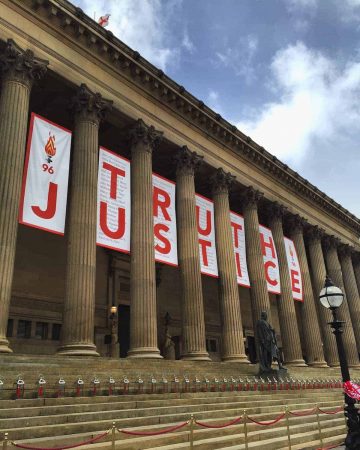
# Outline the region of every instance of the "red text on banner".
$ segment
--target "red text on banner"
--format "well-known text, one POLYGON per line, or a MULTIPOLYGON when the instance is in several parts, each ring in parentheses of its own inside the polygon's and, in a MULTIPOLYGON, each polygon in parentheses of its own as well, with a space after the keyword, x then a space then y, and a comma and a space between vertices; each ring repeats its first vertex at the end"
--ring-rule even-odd
POLYGON ((159 261, 171 265, 178 265, 177 248, 177 233, 176 220, 175 197, 175 184, 172 182, 153 173, 152 179, 153 185, 153 202, 154 224, 154 234, 155 256, 156 261, 159 261))
POLYGON ((294 300, 303 301, 303 287, 302 278, 299 261, 295 246, 293 241, 285 237, 284 236, 284 241, 289 271, 292 293, 294 300))
POLYGON ((131 207, 130 184, 130 162, 124 158, 106 149, 101 147, 99 151, 98 185, 97 206, 97 244, 101 246, 123 252, 130 252, 130 219, 131 207))
POLYGON ((196 194, 196 216, 198 229, 199 243, 200 258, 201 272, 211 276, 218 277, 218 270, 216 252, 214 220, 214 209, 213 202, 206 198, 196 194))
POLYGON ((240 215, 230 211, 230 217, 234 249, 236 267, 237 275, 237 283, 242 286, 250 287, 250 284, 247 266, 246 253, 245 231, 244 226, 244 218, 240 215))
POLYGON ((280 282, 279 265, 276 250, 271 230, 261 225, 259 227, 260 234, 261 248, 264 260, 265 276, 267 284, 268 292, 279 294, 281 293, 280 282))
POLYGON ((27 147, 19 215, 19 222, 23 224, 58 234, 64 235, 67 199, 71 136, 71 132, 33 113, 31 117, 27 147))

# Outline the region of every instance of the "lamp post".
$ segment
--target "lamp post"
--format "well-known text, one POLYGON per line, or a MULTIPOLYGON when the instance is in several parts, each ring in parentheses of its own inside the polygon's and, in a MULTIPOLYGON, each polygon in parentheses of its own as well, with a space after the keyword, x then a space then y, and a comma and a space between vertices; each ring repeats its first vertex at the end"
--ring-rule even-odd
POLYGON ((118 326, 117 317, 117 306, 113 305, 112 305, 110 309, 110 317, 111 333, 110 354, 111 358, 117 358, 119 357, 118 346, 118 329, 117 331, 118 326))
MULTIPOLYGON (((331 310, 333 318, 333 321, 329 323, 335 336, 337 345, 338 353, 342 376, 343 383, 350 380, 350 375, 343 343, 342 336, 343 331, 342 326, 345 322, 339 321, 337 318, 337 310, 342 304, 344 299, 344 295, 340 288, 336 287, 332 282, 328 276, 326 276, 324 288, 321 291, 319 297, 320 303, 325 307, 331 310)), ((345 448, 348 450, 353 450, 360 449, 360 417, 357 408, 354 406, 356 401, 344 393, 345 401, 344 413, 347 420, 348 431, 345 441, 345 448)))

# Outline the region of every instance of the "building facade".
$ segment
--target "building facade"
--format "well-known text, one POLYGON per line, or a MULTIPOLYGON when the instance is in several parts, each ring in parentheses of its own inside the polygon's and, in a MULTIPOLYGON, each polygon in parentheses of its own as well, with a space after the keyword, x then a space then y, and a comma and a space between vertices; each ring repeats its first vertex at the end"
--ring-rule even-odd
POLYGON ((360 221, 354 216, 233 126, 107 31, 66 0, 0 0, 0 57, 1 79, 0 120, 0 352, 97 356, 109 354, 109 336, 113 320, 110 316, 110 306, 118 306, 117 323, 121 357, 144 358, 162 358, 166 330, 175 344, 175 357, 179 359, 239 361, 245 363, 256 361, 254 326, 263 310, 268 311, 287 365, 338 366, 335 340, 329 326, 329 311, 320 310, 317 299, 327 273, 344 291, 347 298, 339 312, 344 322, 344 342, 350 366, 359 366, 360 338, 360 252, 359 243, 360 221), (18 224, 28 127, 31 111, 73 131, 65 236, 60 236, 18 224), (98 158, 99 145, 131 160, 131 253, 127 254, 96 246, 98 158), (176 203, 178 267, 155 263, 152 182, 153 172, 176 183, 176 203), (195 192, 213 200, 219 278, 201 274, 196 211, 195 192), (238 286, 229 214, 231 210, 244 217, 247 264, 251 288, 238 286), (258 224, 263 224, 271 230, 279 263, 281 294, 268 293, 258 224), (302 274, 303 302, 294 302, 283 236, 294 242, 302 274))

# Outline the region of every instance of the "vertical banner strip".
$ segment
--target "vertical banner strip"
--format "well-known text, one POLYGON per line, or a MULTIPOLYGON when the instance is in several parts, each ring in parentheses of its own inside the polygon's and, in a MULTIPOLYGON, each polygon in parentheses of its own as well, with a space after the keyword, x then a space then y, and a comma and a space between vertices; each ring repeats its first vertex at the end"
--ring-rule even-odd
POLYGON ((245 231, 244 224, 244 218, 240 215, 230 211, 230 218, 231 224, 234 249, 235 260, 237 273, 237 283, 242 286, 246 287, 250 287, 250 283, 247 266, 246 251, 245 231))
POLYGON ((154 173, 152 177, 153 187, 153 202, 154 224, 154 234, 155 260, 169 265, 178 266, 177 239, 176 212, 175 203, 175 183, 172 182, 154 173))
POLYGON ((31 117, 27 147, 21 197, 20 202, 19 223, 41 229, 56 234, 63 235, 65 228, 69 170, 71 141, 72 133, 68 130, 32 112, 31 117))
POLYGON ((276 250, 274 241, 271 230, 263 225, 259 225, 260 236, 261 246, 264 262, 265 276, 267 284, 268 292, 276 294, 281 294, 280 281, 279 264, 276 250))
POLYGON ((130 196, 131 182, 130 162, 126 159, 113 152, 100 146, 99 155, 98 185, 97 206, 97 245, 107 248, 126 253, 130 253, 131 194, 130 196))
POLYGON ((214 220, 214 206, 212 201, 196 193, 196 214, 198 230, 201 273, 218 278, 218 272, 215 237, 214 220))
POLYGON ((289 271, 291 285, 293 298, 298 301, 303 301, 303 284, 301 271, 298 257, 295 246, 293 241, 285 237, 284 236, 284 241, 289 271))

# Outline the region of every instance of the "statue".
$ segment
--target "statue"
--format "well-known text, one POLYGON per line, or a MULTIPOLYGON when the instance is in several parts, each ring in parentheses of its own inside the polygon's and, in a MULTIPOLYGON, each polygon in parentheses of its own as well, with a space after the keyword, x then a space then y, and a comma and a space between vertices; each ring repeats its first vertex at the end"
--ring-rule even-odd
POLYGON ((164 359, 171 360, 175 360, 175 344, 173 341, 169 332, 169 326, 171 318, 169 314, 170 313, 166 313, 164 320, 165 322, 165 337, 163 345, 163 353, 164 359))
POLYGON ((273 372, 271 367, 273 359, 278 362, 279 370, 284 369, 281 358, 279 349, 278 348, 275 334, 275 330, 271 326, 267 320, 267 312, 262 310, 261 316, 256 325, 256 333, 258 341, 259 372, 260 373, 269 372, 273 372))

